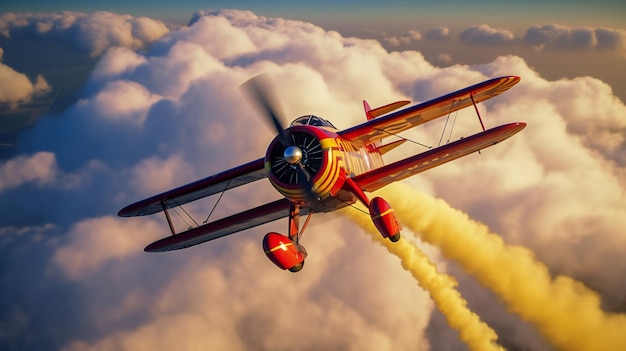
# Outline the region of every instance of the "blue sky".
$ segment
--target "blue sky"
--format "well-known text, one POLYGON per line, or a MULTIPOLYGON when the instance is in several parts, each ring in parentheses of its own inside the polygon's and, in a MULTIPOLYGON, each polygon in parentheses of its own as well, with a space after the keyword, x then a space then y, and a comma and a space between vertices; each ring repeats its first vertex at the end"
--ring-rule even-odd
MULTIPOLYGON (((0 204, 0 286, 0 349, 129 350, 220 348, 225 349, 468 350, 455 329, 450 328, 428 294, 399 264, 398 259, 370 240, 354 223, 340 216, 315 215, 303 241, 309 253, 305 270, 294 276, 278 270, 264 257, 260 240, 267 231, 285 232, 286 222, 280 221, 183 251, 153 255, 142 252, 145 245, 169 233, 162 215, 130 219, 115 216, 118 210, 131 202, 261 157, 274 136, 241 94, 240 83, 261 72, 268 72, 276 83, 286 120, 313 112, 343 129, 364 121, 362 99, 377 107, 398 100, 425 101, 499 75, 520 75, 521 83, 479 107, 488 127, 521 120, 529 124, 524 131, 497 146, 403 181, 412 191, 442 199, 502 237, 503 252, 525 252, 539 271, 568 277, 587 286, 593 311, 602 317, 624 318, 624 240, 626 189, 626 92, 624 6, 620 3, 524 2, 511 5, 500 2, 378 2, 318 2, 305 5, 294 2, 101 2, 2 2, 0 8, 0 204), (195 10, 226 7, 250 10, 204 12, 187 28, 195 10)), ((495 331, 502 347, 552 351, 557 343, 546 330, 569 313, 539 313, 563 298, 551 289, 551 277, 520 278, 506 265, 485 264, 466 249, 465 262, 447 256, 445 248, 424 245, 409 225, 403 233, 435 263, 438 269, 454 276, 467 306, 495 331), (546 300, 533 304, 489 284, 477 272, 489 269, 510 287, 547 286, 546 300)), ((277 198, 278 194, 266 181, 227 192, 214 214, 221 217, 277 198)), ((411 130, 407 137, 428 144, 439 140, 443 121, 411 130)), ((473 111, 461 111, 454 139, 478 131, 473 111)), ((216 199, 211 198, 185 209, 204 220, 216 199)), ((400 147, 389 157, 402 158, 425 150, 412 144, 400 147)), ((587 335, 589 324, 575 323, 579 330, 561 329, 567 335, 587 335)), ((423 211, 399 219, 420 220, 423 211)))
POLYGON ((287 1, 203 1, 191 0, 174 2, 161 0, 153 1, 104 1, 100 2, 32 0, 28 1, 4 1, 0 7, 0 11, 34 12, 67 11, 91 12, 102 10, 167 19, 186 20, 195 10, 210 8, 214 9, 225 8, 248 9, 264 15, 276 15, 290 18, 322 21, 329 20, 338 22, 347 18, 357 19, 361 21, 398 21, 408 23, 417 19, 423 21, 434 15, 440 20, 448 21, 447 25, 451 25, 455 22, 467 22, 491 20, 500 26, 510 22, 514 26, 519 21, 532 22, 545 22, 558 21, 564 24, 569 24, 585 22, 590 25, 623 26, 623 16, 626 10, 626 5, 619 0, 587 1, 529 1, 517 2, 489 1, 447 1, 443 3, 439 1, 387 1, 383 3, 379 1, 318 1, 314 3, 287 1))

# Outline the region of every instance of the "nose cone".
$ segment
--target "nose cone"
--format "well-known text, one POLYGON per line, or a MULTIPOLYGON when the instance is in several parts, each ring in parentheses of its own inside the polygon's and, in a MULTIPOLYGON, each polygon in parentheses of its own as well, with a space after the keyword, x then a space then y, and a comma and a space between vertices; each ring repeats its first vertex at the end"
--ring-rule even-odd
POLYGON ((290 146, 285 149, 284 154, 284 158, 287 163, 294 165, 292 164, 297 164, 301 160, 303 155, 302 151, 299 147, 295 146, 290 146))

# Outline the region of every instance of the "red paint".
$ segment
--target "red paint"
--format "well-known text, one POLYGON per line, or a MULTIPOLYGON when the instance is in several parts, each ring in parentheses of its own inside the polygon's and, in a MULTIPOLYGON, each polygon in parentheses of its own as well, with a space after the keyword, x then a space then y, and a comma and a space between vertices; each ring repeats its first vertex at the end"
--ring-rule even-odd
POLYGON ((291 269, 304 262, 307 255, 306 249, 300 245, 283 235, 272 232, 267 234, 266 234, 263 240, 263 248, 267 256, 275 265, 284 270, 291 269))
POLYGON ((370 215, 371 216, 375 226, 384 238, 392 237, 401 232, 401 227, 397 220, 395 213, 389 204, 383 199, 379 197, 376 197, 371 200, 369 207, 370 215))

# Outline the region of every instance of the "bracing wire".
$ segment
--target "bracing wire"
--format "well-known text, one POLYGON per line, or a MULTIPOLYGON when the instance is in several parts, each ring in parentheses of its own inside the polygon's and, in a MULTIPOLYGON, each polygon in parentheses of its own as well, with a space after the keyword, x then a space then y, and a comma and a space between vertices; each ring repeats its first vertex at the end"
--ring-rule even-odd
POLYGON ((447 143, 449 143, 451 138, 454 127, 457 119, 459 109, 455 113, 452 123, 450 131, 448 136, 447 143))
MULTIPOLYGON (((453 110, 456 100, 453 100, 447 117, 445 122, 444 127, 442 131, 438 145, 438 147, 441 146, 441 142, 442 142, 445 131, 447 128, 448 123, 450 118, 450 116, 453 110)), ((454 126, 453 124, 452 128, 452 130, 454 126)), ((456 121, 456 116, 455 119, 456 121)), ((458 110, 457 111, 458 113, 458 110)), ((449 142, 449 139, 448 140, 449 142)))
POLYGON ((362 209, 358 207, 353 204, 349 204, 349 206, 366 215, 369 217, 371 217, 370 213, 369 213, 362 209))
POLYGON ((438 145, 438 147, 441 146, 441 142, 442 142, 445 131, 447 129, 447 125, 450 117, 450 115, 449 113, 446 119, 446 123, 445 121, 444 127, 442 131, 438 145))
POLYGON ((374 128, 374 129, 387 134, 394 136, 412 143, 426 148, 428 149, 432 149, 432 146, 429 146, 418 142, 399 135, 399 134, 394 133, 384 130, 376 128, 374 128))
POLYGON ((226 185, 220 194, 217 200, 206 219, 203 222, 203 224, 206 224, 212 215, 213 213, 220 201, 225 192, 228 188, 230 184, 232 179, 229 179, 226 185))
MULTIPOLYGON (((174 212, 186 225, 189 229, 193 228, 193 226, 188 222, 186 218, 181 215, 176 209, 176 207, 173 207, 171 208, 174 212)), ((196 221, 186 212, 182 206, 178 205, 178 207, 181 207, 189 219, 190 219, 197 225, 196 221)))

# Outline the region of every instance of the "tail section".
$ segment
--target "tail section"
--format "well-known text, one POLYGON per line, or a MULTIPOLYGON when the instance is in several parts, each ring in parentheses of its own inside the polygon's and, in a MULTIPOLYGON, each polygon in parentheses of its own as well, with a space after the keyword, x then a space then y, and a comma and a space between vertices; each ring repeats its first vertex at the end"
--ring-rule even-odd
MULTIPOLYGON (((367 120, 371 120, 388 113, 398 109, 410 103, 410 101, 406 100, 402 100, 373 109, 371 107, 367 101, 363 99, 363 104, 367 120)), ((395 142, 382 146, 382 141, 377 141, 372 144, 381 154, 383 154, 400 145, 403 141, 399 143, 395 142)))
POLYGON ((410 103, 410 101, 406 100, 399 101, 380 107, 372 109, 365 99, 363 103, 367 119, 370 120, 388 113, 398 109, 410 103))

